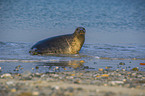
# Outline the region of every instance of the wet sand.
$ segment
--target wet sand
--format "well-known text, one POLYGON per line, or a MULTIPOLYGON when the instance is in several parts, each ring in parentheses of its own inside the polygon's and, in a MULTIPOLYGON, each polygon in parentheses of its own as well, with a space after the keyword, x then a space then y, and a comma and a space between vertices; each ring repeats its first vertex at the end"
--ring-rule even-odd
POLYGON ((32 73, 28 71, 26 71, 20 74, 21 73, 14 73, 10 74, 10 73, 1 74, 0 77, 0 96, 144 96, 145 94, 145 72, 136 70, 131 71, 119 70, 114 71, 108 70, 99 69, 98 71, 82 71, 62 72, 58 72, 38 73, 32 73))

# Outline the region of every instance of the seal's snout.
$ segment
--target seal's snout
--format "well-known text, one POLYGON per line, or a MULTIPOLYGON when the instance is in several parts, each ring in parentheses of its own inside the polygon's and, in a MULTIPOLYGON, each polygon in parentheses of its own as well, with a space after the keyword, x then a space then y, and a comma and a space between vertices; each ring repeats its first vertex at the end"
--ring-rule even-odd
POLYGON ((81 34, 85 34, 85 30, 80 30, 79 34, 80 33, 81 34))
POLYGON ((86 33, 86 32, 85 28, 81 27, 78 27, 75 32, 75 33, 80 34, 81 34, 81 35, 86 33))

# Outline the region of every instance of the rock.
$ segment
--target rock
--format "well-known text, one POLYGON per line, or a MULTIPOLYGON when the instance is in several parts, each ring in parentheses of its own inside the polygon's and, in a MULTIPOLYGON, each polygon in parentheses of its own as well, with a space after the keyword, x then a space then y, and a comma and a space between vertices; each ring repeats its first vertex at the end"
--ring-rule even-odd
POLYGON ((12 78, 11 74, 7 73, 6 73, 2 75, 1 74, 1 78, 12 78))
POLYGON ((16 92, 16 89, 14 88, 12 89, 11 90, 12 93, 16 92))
POLYGON ((110 81, 109 83, 113 85, 120 84, 124 84, 124 82, 122 81, 110 81))
POLYGON ((101 77, 109 77, 109 75, 107 74, 102 74, 101 77))
POLYGON ((33 93, 32 91, 32 95, 37 96, 39 95, 39 92, 38 91, 34 91, 33 93))
POLYGON ((81 83, 81 80, 76 80, 73 82, 77 84, 81 83))
POLYGON ((103 69, 101 68, 99 68, 99 71, 103 71, 103 69))
POLYGON ((136 67, 137 68, 132 68, 132 71, 138 71, 140 70, 136 67))
POLYGON ((5 83, 8 85, 13 85, 15 83, 13 81, 9 81, 5 83))
POLYGON ((124 62, 120 62, 119 65, 125 65, 125 63, 124 62))

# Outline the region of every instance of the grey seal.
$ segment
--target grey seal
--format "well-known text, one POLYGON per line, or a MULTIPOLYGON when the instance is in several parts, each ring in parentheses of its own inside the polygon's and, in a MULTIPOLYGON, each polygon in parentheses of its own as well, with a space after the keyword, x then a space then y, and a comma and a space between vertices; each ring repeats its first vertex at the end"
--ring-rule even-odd
POLYGON ((85 28, 81 27, 78 27, 73 34, 69 34, 63 35, 52 37, 42 40, 38 42, 34 45, 32 47, 29 52, 29 53, 33 55, 44 54, 78 54, 84 43, 85 39, 85 35, 86 31, 85 28))

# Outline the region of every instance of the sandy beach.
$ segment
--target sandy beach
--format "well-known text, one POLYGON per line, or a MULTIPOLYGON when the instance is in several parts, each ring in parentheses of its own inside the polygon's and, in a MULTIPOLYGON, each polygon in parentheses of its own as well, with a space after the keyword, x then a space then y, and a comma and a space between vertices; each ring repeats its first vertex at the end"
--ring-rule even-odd
POLYGON ((8 73, 2 74, 0 76, 0 87, 1 85, 0 92, 0 96, 144 96, 145 94, 145 72, 135 71, 125 71, 121 70, 113 71, 100 70, 98 71, 81 71, 65 72, 61 72, 41 73, 32 73, 28 71, 23 72, 25 73, 19 74, 12 74, 8 73))

